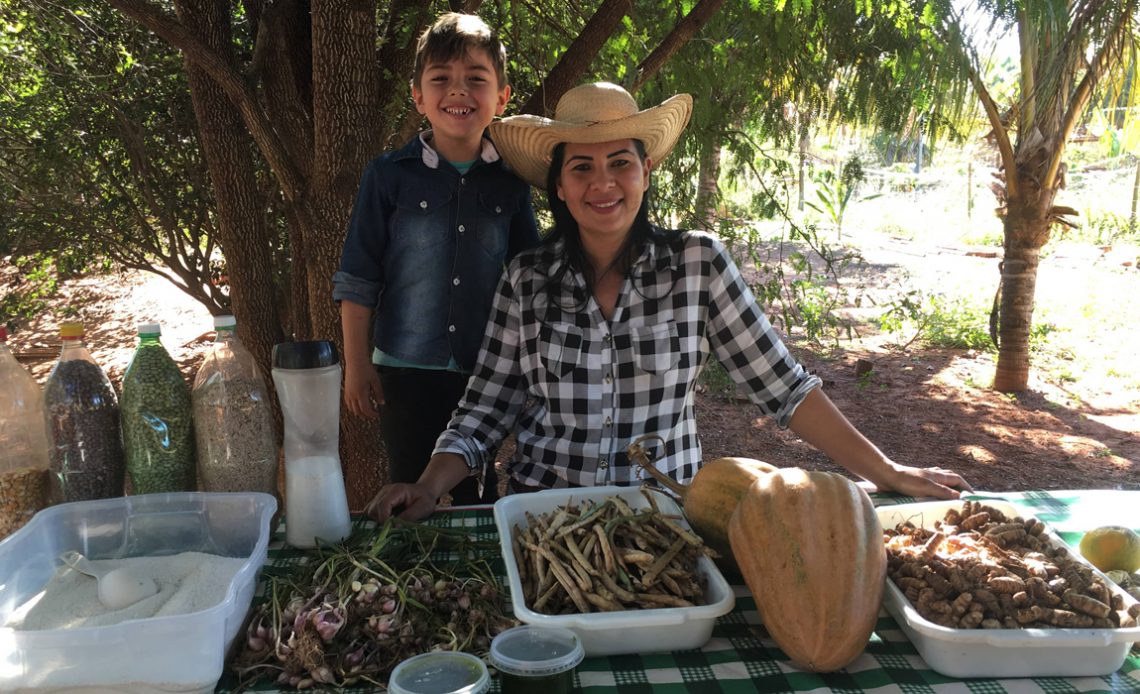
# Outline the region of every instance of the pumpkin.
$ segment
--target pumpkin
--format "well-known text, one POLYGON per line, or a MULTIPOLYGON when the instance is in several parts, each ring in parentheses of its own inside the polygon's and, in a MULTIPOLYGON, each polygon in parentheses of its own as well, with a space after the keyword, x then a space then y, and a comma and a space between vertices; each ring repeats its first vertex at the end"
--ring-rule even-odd
POLYGON ((640 444, 640 438, 631 448, 630 457, 645 469, 652 477, 678 497, 686 518, 694 531, 726 560, 732 557, 728 534, 728 523, 740 499, 758 478, 780 468, 755 459, 735 457, 723 457, 702 465, 689 485, 680 483, 654 467, 640 444))
POLYGON ((883 596, 887 566, 882 528, 868 494, 847 478, 837 474, 788 468, 760 477, 744 495, 729 522, 729 535, 733 556, 754 599, 763 623, 771 636, 796 665, 818 673, 842 669, 856 659, 864 649, 875 627, 883 596))

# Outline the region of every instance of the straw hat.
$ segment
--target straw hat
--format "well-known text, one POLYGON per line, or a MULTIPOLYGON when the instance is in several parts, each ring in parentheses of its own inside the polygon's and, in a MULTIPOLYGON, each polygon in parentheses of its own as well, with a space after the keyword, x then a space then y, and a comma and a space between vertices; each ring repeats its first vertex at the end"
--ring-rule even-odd
POLYGON ((647 155, 656 164, 671 151, 689 120, 692 109, 692 97, 687 94, 675 95, 657 106, 640 111, 632 96, 623 88, 615 84, 599 82, 579 86, 567 91, 559 101, 552 119, 530 115, 513 116, 490 124, 490 133, 495 146, 508 165, 522 178, 535 187, 545 190, 547 174, 554 148, 562 142, 588 144, 636 138, 644 143, 647 155))

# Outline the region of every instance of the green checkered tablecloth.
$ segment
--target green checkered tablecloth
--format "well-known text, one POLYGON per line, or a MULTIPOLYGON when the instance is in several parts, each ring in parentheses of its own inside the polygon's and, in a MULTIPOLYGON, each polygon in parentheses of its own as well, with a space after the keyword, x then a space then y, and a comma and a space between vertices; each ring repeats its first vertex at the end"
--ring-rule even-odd
MULTIPOLYGON (((716 621, 710 641, 699 650, 588 658, 576 669, 575 689, 586 694, 618 693, 623 694, 681 694, 765 692, 873 692, 877 694, 1002 694, 1062 694, 1084 692, 1140 692, 1140 647, 1134 647, 1119 670, 1106 677, 979 679, 954 679, 932 671, 893 619, 883 612, 865 652, 846 669, 837 673, 817 674, 795 669, 760 624, 752 597, 745 586, 734 586, 737 604, 732 612, 716 621)), ((1014 504, 1051 525, 1066 541, 1074 544, 1085 530, 1110 523, 1138 527, 1140 492, 1085 490, 988 495, 1014 504)), ((482 539, 498 537, 490 508, 443 511, 428 520, 433 524, 468 528, 482 539)), ((279 541, 271 548, 268 567, 286 567, 304 559, 306 554, 283 547, 279 541)), ((872 494, 877 506, 915 501, 906 497, 872 494)), ((234 692, 235 682, 229 675, 221 681, 218 692, 234 692)), ((340 690, 354 693, 372 691, 363 687, 340 690)), ((357 529, 367 529, 367 521, 357 520, 357 529)), ((493 678, 493 693, 500 690, 497 678, 493 678)), ((274 691, 268 687, 255 687, 253 691, 274 691)))

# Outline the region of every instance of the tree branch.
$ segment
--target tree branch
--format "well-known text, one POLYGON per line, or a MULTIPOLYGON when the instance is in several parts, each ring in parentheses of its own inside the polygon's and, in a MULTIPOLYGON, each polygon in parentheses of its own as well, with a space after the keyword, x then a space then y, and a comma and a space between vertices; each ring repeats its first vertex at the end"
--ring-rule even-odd
POLYGON ((182 52, 186 59, 198 66, 219 85, 234 104, 278 181, 286 198, 291 201, 301 198, 304 188, 302 177, 288 156, 283 144, 258 103, 253 91, 224 59, 194 36, 179 22, 146 0, 107 0, 111 5, 182 52))
POLYGON ((520 113, 546 116, 550 114, 563 94, 576 84, 605 43, 621 24, 621 20, 632 10, 632 0, 604 0, 546 77, 542 84, 521 108, 520 113))
POLYGON ((636 76, 630 91, 634 93, 658 72, 664 64, 702 29, 720 9, 726 0, 700 0, 686 16, 682 18, 651 54, 640 63, 636 70, 636 76))

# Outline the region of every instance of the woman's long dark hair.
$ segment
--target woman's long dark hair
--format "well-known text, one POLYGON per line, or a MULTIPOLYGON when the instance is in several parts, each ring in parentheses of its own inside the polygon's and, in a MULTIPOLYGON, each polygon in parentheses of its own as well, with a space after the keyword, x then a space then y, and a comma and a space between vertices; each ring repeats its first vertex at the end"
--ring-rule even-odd
MULTIPOLYGON (((592 294, 596 279, 593 268, 586 255, 581 241, 579 225, 566 204, 557 194, 557 187, 565 154, 565 142, 555 146, 547 176, 546 187, 548 202, 554 221, 554 227, 544 239, 544 243, 552 244, 563 238, 569 267, 582 273, 586 281, 588 295, 592 294)), ((652 239, 655 231, 648 218, 649 200, 651 187, 645 192, 629 233, 614 262, 614 269, 625 274, 640 254, 646 243, 652 239)), ((635 150, 644 166, 647 156, 643 141, 633 139, 635 150)))

